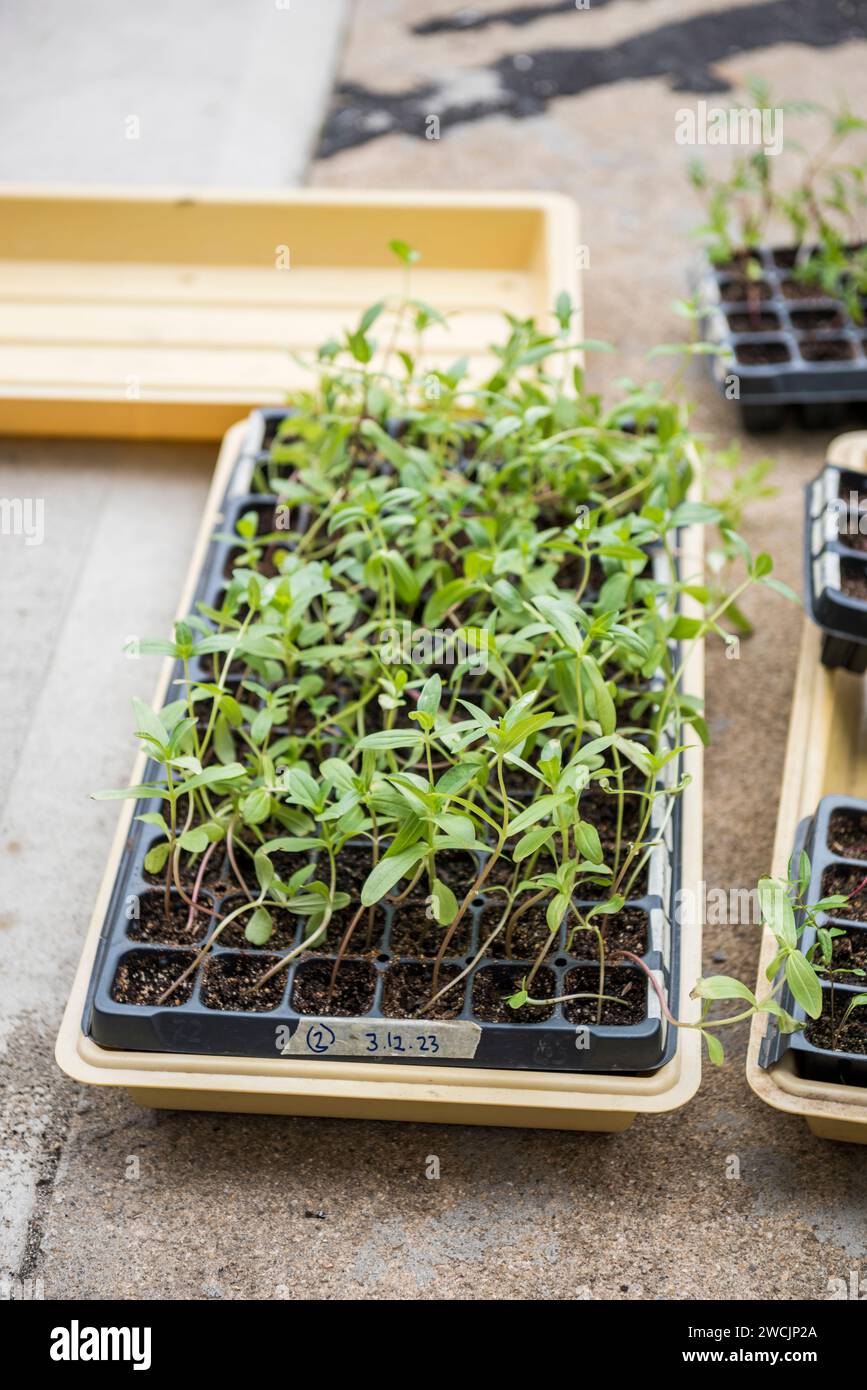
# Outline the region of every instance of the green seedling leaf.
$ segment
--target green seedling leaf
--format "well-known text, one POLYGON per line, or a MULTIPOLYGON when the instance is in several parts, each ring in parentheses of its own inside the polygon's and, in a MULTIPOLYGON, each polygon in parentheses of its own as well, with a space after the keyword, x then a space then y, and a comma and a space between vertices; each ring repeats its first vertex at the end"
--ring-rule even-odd
POLYGON ((709 1000, 720 1000, 741 999, 755 1006, 756 1002, 755 996, 751 990, 739 980, 728 976, 718 975, 699 979, 691 992, 690 998, 699 998, 709 1000))
POLYGON ((390 853, 374 867, 364 883, 361 894, 361 902, 363 906, 371 906, 380 901, 419 861, 428 852, 426 844, 418 843, 396 853, 390 853))
POLYGON ((441 926, 449 926, 456 916, 458 909, 458 904, 455 896, 451 889, 439 879, 434 879, 431 894, 431 903, 435 919, 441 926))
POLYGON ((273 933, 273 924, 271 914, 265 907, 260 906, 251 915, 245 926, 245 938, 257 947, 265 945, 273 933))
POLYGON ((793 950, 786 956, 785 971, 787 983, 795 1000, 802 1006, 810 1017, 816 1019, 822 1014, 822 992, 819 980, 811 964, 799 950, 793 950))

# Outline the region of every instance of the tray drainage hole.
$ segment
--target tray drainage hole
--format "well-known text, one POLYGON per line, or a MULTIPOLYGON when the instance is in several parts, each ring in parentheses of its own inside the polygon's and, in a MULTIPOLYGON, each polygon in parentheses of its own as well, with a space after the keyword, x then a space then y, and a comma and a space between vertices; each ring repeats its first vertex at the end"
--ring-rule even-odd
POLYGON ((388 964, 391 958, 388 954, 382 953, 377 956, 377 961, 382 964, 388 964))
POLYGON ((555 966, 560 967, 564 967, 567 963, 567 959, 562 956, 558 956, 554 962, 555 966))

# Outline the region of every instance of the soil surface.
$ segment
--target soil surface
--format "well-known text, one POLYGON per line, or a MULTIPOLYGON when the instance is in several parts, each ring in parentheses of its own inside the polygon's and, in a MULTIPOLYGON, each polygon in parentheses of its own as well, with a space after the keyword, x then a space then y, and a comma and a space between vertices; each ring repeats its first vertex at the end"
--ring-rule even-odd
POLYGON ((721 298, 725 302, 731 302, 746 303, 751 299, 764 301, 771 298, 771 289, 766 281, 751 281, 746 278, 735 278, 722 285, 720 289, 721 298))
MULTIPOLYGON (((478 971, 473 979, 472 1004, 474 1015, 484 1022, 533 1025, 549 1020, 554 1012, 554 1004, 543 1007, 524 1006, 520 1009, 514 1009, 505 1001, 521 987, 526 971, 523 967, 493 966, 478 971)), ((554 996, 556 978, 552 970, 542 967, 534 978, 530 992, 533 999, 548 999, 554 996)))
POLYGON ((850 360, 854 355, 854 345, 847 340, 839 339, 824 340, 817 339, 808 341, 799 340, 799 347, 801 354, 805 361, 813 362, 850 360))
MULTIPOLYGON (((835 968, 867 970, 867 929, 851 927, 846 936, 833 938, 833 964, 835 968)), ((844 980, 843 983, 851 983, 861 989, 867 990, 867 979, 853 976, 848 981, 844 980)))
MULTIPOLYGON (((192 952, 175 952, 133 951, 124 956, 119 963, 111 993, 113 999, 120 1003, 138 1005, 155 1005, 160 996, 195 958, 192 952)), ((176 1007, 186 1002, 192 994, 195 976, 191 975, 165 1002, 164 1007, 176 1007)))
MULTIPOLYGON (((560 933, 559 929, 552 937, 546 922, 546 901, 542 900, 531 907, 515 920, 511 935, 511 952, 508 948, 508 922, 488 948, 487 956, 493 959, 509 959, 528 962, 535 960, 544 947, 546 956, 559 950, 560 933)), ((480 925, 479 946, 486 939, 502 915, 503 905, 494 901, 482 911, 480 925)))
POLYGON ((338 970, 333 992, 329 1001, 328 994, 333 968, 333 957, 303 960, 296 970, 291 1000, 293 1006, 299 1013, 351 1017, 366 1013, 373 1005, 376 983, 376 970, 369 961, 349 958, 343 960, 338 970))
POLYGON ((790 315, 792 324, 795 329, 802 332, 809 332, 843 327, 846 318, 837 306, 829 306, 820 309, 800 310, 793 310, 790 315))
MULTIPOLYGON (((400 905, 395 909, 390 938, 390 949, 393 955, 420 958, 436 957, 447 929, 428 917, 428 909, 424 902, 410 900, 400 905)), ((464 956, 469 951, 472 923, 468 914, 459 924, 449 944, 448 953, 449 957, 464 956)))
MULTIPOLYGON (((252 915, 252 910, 243 914, 222 931, 218 939, 221 946, 260 951, 264 949, 281 950, 289 949, 294 943, 300 919, 286 910, 270 908, 273 931, 264 947, 256 945, 248 940, 245 934, 246 925, 252 915)), ((239 895, 225 900, 221 905, 221 916, 227 916, 249 900, 239 895)))
MULTIPOLYGON (((644 955, 648 947, 648 914, 641 909, 627 907, 618 913, 594 918, 594 925, 601 929, 607 954, 617 950, 628 950, 637 955, 644 955)), ((585 930, 575 932, 569 953, 572 957, 594 960, 598 959, 597 944, 595 933, 585 930)))
POLYGON ((285 971, 279 972, 253 993, 251 988, 267 969, 277 961, 278 957, 253 957, 246 955, 220 955, 206 962, 201 993, 201 1000, 207 1008, 222 1011, 263 1012, 272 1010, 280 1004, 286 981, 285 971))
MULTIPOLYGON (((631 1025, 642 1021, 646 1015, 647 982, 643 974, 636 969, 617 967, 605 971, 604 994, 622 999, 625 1003, 603 1002, 602 1023, 613 1025, 631 1025)), ((564 993, 587 993, 598 995, 599 985, 599 971, 594 967, 579 967, 567 972, 564 993)), ((578 1024, 591 1024, 596 1022, 597 1008, 596 998, 569 1001, 563 1007, 565 1016, 570 1022, 578 1024)))
POLYGON ((822 897, 837 893, 854 895, 844 907, 836 910, 836 916, 848 920, 867 921, 867 884, 863 883, 867 875, 861 868, 849 868, 837 865, 826 870, 822 877, 822 897))
MULTIPOLYGON (((382 1012, 385 1017, 402 1018, 412 1015, 424 1005, 432 993, 433 966, 419 963, 396 963, 391 966, 386 973, 382 998, 382 1012)), ((464 981, 438 1000, 422 1017, 428 1019, 444 1020, 453 1018, 459 1014, 463 1005, 464 993, 464 981)), ((438 989, 455 978, 460 972, 461 966, 444 964, 440 971, 438 989)))
POLYGON ((849 511, 845 517, 840 517, 837 535, 841 545, 848 549, 867 553, 867 533, 861 529, 866 513, 862 510, 861 512, 849 511))
MULTIPOLYGON (((214 851, 205 870, 202 881, 203 886, 213 889, 219 893, 229 886, 228 874, 225 869, 225 851, 219 846, 214 851)), ((189 893, 193 890, 200 865, 200 857, 191 863, 187 855, 182 853, 179 877, 182 884, 189 893)), ((142 868, 142 876, 148 883, 165 884, 165 868, 157 874, 150 873, 142 868)), ((160 842, 156 838, 144 851, 145 855, 153 845, 160 842)))
POLYGON ((853 859, 867 859, 867 813, 859 813, 843 810, 836 810, 830 817, 827 841, 828 847, 834 854, 853 859))
MULTIPOLYGON (((380 905, 370 909, 365 909, 354 927, 346 954, 357 956, 370 956, 378 954, 383 948, 386 920, 384 911, 380 905)), ((327 935, 328 950, 336 954, 346 930, 358 912, 358 905, 354 904, 346 908, 335 912, 329 924, 327 935)), ((397 910, 402 911, 402 905, 397 910)))
POLYGON ((782 294, 786 299, 793 300, 816 299, 822 297, 821 291, 819 287, 792 278, 782 280, 782 294))
POLYGON ((209 895, 200 895, 198 906, 205 909, 194 914, 192 925, 188 927, 189 907, 175 891, 171 896, 169 919, 164 914, 164 895, 160 892, 151 892, 139 896, 139 919, 130 920, 127 927, 127 935, 131 940, 170 945, 190 945, 200 942, 214 925, 212 917, 213 901, 209 895))
MULTIPOLYGON (((867 1054, 867 1010, 855 1011, 843 1029, 838 1027, 836 1037, 832 1031, 829 1007, 826 1002, 821 1018, 809 1025, 805 1031, 806 1039, 815 1046, 833 1051, 861 1054, 867 1054)), ((846 1003, 843 997, 843 992, 838 992, 837 1001, 838 1017, 845 1011, 846 1003)))
POLYGON ((862 602, 867 602, 867 571, 857 562, 851 565, 844 563, 842 567, 841 581, 843 594, 862 602))
POLYGON ((772 312, 764 311, 754 315, 749 313, 731 313, 727 315, 729 327, 733 333, 745 333, 764 332, 777 330, 780 325, 778 316, 772 312))
POLYGON ((758 343, 742 343, 735 344, 734 350, 738 362, 745 365, 765 365, 782 363, 790 360, 789 351, 785 344, 776 342, 758 343))

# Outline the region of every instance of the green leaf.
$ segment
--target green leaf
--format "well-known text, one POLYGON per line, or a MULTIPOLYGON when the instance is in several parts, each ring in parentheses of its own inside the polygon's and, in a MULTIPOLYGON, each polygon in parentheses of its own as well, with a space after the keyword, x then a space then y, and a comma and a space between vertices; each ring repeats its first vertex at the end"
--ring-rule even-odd
POLYGON ((513 861, 518 864, 529 857, 539 848, 552 838, 556 832, 554 826, 544 826, 533 829, 520 839, 514 848, 511 855, 513 861))
POLYGON ((447 926, 454 920, 458 910, 458 904, 455 896, 451 889, 440 880, 435 878, 432 888, 432 906, 435 918, 440 925, 447 926))
POLYGON ((207 834, 204 829, 197 827, 185 831, 179 838, 179 844, 182 849, 191 853, 202 853, 208 846, 210 842, 207 834))
POLYGON ((427 852, 427 844, 417 843, 397 853, 387 855, 372 869, 363 886, 361 894, 361 902, 363 906, 372 906, 383 898, 419 861, 427 852))
POLYGON ((816 1019, 822 1014, 822 992, 819 980, 813 968, 804 955, 799 950, 793 950, 788 954, 785 964, 785 971, 787 983, 795 1000, 802 1006, 810 1017, 816 1019))
POLYGON ((263 788, 256 788, 246 795, 240 802, 240 810, 242 818, 246 824, 251 825, 259 824, 267 820, 271 809, 271 795, 263 788))
POLYGON ((245 938, 253 944, 260 946, 266 944, 272 934, 273 928, 271 913, 264 907, 260 906, 252 914, 247 922, 245 929, 245 938))
POLYGON ((616 727, 616 710, 611 694, 595 660, 589 656, 584 656, 582 663, 582 669, 587 673, 595 698, 597 717, 604 737, 613 734, 616 727))
POLYGON ((691 993, 690 997, 711 1000, 741 999, 755 1006, 756 1002, 755 996, 749 988, 736 978, 722 975, 699 978, 691 993))
POLYGON ((725 1056, 722 1044, 718 1038, 712 1033, 702 1028, 701 1032, 706 1044, 708 1053, 709 1060, 715 1065, 720 1066, 724 1064, 725 1056))
POLYGON ((533 600, 535 608, 539 611, 570 650, 577 654, 581 652, 584 645, 584 639, 575 621, 554 598, 542 594, 533 600))
POLYGON ((146 855, 144 861, 144 869, 151 874, 159 874, 165 865, 169 854, 170 846, 169 841, 163 841, 151 848, 146 855))
POLYGON ((165 747, 169 740, 169 735, 156 713, 143 701, 133 698, 132 702, 135 716, 135 731, 137 736, 144 736, 151 740, 161 748, 165 747))
POLYGON ((604 857, 600 839, 597 829, 590 822, 579 821, 574 828, 576 847, 580 856, 594 864, 601 864, 604 857))
POLYGON ((792 904, 789 894, 788 886, 782 880, 765 876, 759 880, 757 891, 763 919, 769 927, 780 945, 795 948, 797 944, 797 932, 792 904))
POLYGON ((406 749, 422 747, 424 741, 421 732, 409 730, 386 730, 367 735, 354 745, 358 749, 406 749))
POLYGON ((423 686, 418 701, 418 710, 432 716, 437 715, 440 705, 442 690, 442 680, 438 674, 433 674, 423 686))

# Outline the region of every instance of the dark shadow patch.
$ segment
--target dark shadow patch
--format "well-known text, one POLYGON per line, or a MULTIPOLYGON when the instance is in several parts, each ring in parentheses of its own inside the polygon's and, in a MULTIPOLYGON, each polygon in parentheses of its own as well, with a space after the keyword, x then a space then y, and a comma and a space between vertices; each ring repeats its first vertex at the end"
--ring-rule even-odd
MULTIPOLYGON (((573 0, 554 0, 554 2, 540 5, 523 5, 492 12, 481 12, 468 7, 456 11, 451 15, 428 20, 411 27, 411 32, 420 36, 446 33, 482 30, 500 24, 512 27, 524 27, 542 19, 564 13, 582 13, 573 0)), ((604 8, 615 0, 591 0, 583 12, 604 8)))
POLYGON ((424 139, 428 117, 438 116, 442 130, 500 114, 519 119, 543 113, 554 98, 580 95, 589 90, 626 81, 667 78, 672 90, 699 94, 732 91, 731 83, 714 71, 714 64, 742 53, 754 52, 784 43, 796 43, 820 49, 867 37, 867 0, 769 0, 765 4, 700 15, 667 24, 605 48, 552 48, 501 58, 487 69, 499 77, 501 90, 497 97, 454 104, 438 111, 434 104, 438 88, 433 84, 422 84, 403 94, 374 92, 357 83, 338 84, 334 104, 322 132, 317 157, 325 159, 347 148, 358 147, 394 131, 424 139))

